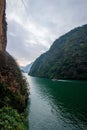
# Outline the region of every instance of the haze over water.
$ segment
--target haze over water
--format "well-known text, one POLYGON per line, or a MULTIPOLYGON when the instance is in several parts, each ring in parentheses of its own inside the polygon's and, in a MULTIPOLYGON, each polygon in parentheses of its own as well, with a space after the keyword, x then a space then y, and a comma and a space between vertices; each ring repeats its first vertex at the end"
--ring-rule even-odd
POLYGON ((27 76, 30 86, 30 91, 29 110, 29 122, 30 130, 86 130, 87 128, 87 82, 85 81, 71 81, 65 80, 53 81, 49 79, 39 78, 27 76))

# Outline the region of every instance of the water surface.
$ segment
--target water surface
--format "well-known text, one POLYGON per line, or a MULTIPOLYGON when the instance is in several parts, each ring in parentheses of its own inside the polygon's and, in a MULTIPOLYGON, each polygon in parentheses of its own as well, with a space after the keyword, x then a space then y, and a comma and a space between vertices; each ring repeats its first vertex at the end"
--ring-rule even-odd
POLYGON ((65 80, 53 81, 49 79, 39 78, 27 76, 30 86, 30 91, 29 110, 29 122, 30 130, 86 130, 87 128, 87 82, 85 81, 75 81, 65 80))

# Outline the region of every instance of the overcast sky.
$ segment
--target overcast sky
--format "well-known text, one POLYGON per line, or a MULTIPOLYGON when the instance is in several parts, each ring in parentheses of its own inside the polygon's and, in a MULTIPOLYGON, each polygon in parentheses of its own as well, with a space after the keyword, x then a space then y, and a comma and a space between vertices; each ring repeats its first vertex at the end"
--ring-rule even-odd
POLYGON ((84 24, 87 24, 87 0, 13 0, 15 1, 7 0, 7 12, 8 32, 8 41, 7 50, 17 61, 20 65, 24 65, 28 64, 33 61, 44 52, 48 50, 51 45, 52 45, 53 41, 62 35, 74 28, 80 26, 84 24))

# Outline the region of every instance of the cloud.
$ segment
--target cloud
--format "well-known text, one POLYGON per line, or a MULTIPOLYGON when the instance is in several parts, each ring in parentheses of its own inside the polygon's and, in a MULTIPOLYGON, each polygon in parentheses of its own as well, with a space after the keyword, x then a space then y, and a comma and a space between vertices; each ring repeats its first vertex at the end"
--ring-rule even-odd
POLYGON ((24 1, 24 5, 21 1, 22 0, 16 1, 18 0, 12 1, 8 0, 7 3, 7 11, 8 31, 8 44, 7 49, 17 60, 20 64, 25 64, 34 60, 39 56, 42 52, 47 51, 52 44, 55 39, 72 29, 76 27, 87 23, 87 18, 86 14, 87 10, 87 0, 38 0, 38 2, 35 0, 28 0, 24 1))
MULTIPOLYGON (((25 25, 24 27, 22 24, 21 25, 19 21, 17 24, 17 21, 13 20, 13 22, 11 21, 9 21, 10 24, 8 32, 8 43, 7 50, 17 59, 18 63, 23 64, 29 63, 31 61, 35 60, 37 56, 39 56, 41 53, 43 48, 43 51, 47 50, 48 48, 46 44, 45 45, 43 41, 44 39, 44 34, 41 34, 42 40, 39 40, 40 39, 36 38, 35 31, 33 34, 33 32, 28 30, 25 25), (14 29, 13 27, 14 24, 14 29), (39 42, 41 41, 41 43, 39 42)), ((40 33, 37 33, 37 38, 39 34, 40 33)), ((46 42, 47 44, 47 41, 46 42)))

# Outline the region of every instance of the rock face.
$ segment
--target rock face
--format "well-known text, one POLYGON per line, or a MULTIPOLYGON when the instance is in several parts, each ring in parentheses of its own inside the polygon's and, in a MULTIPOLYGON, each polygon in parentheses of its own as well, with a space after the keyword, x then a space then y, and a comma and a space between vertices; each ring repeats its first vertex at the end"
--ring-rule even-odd
POLYGON ((0 0, 0 51, 5 51, 7 42, 7 37, 6 32, 7 34, 7 29, 6 16, 5 11, 6 5, 6 1, 4 0, 0 0))
POLYGON ((43 54, 37 59, 36 60, 31 68, 30 73, 28 73, 32 76, 44 77, 48 78, 57 79, 61 78, 62 79, 78 79, 87 80, 87 24, 80 27, 76 28, 72 30, 66 34, 62 36, 58 39, 54 41, 53 45, 51 47, 47 52, 43 54))
POLYGON ((22 74, 17 64, 13 58, 10 54, 6 52, 7 38, 7 27, 5 11, 6 7, 6 0, 0 0, 0 108, 4 107, 5 106, 10 106, 16 109, 20 112, 23 112, 25 107, 26 107, 26 103, 28 98, 28 92, 27 85, 26 81, 22 75, 22 74), (8 96, 12 95, 11 96, 11 97, 8 96), (3 99, 4 97, 4 101, 3 99), (1 91, 2 90, 4 91, 1 91))

